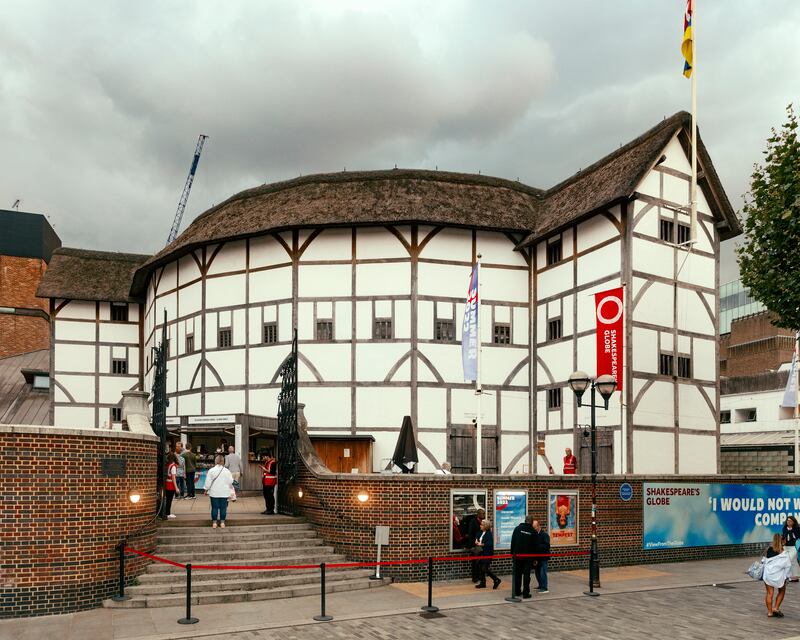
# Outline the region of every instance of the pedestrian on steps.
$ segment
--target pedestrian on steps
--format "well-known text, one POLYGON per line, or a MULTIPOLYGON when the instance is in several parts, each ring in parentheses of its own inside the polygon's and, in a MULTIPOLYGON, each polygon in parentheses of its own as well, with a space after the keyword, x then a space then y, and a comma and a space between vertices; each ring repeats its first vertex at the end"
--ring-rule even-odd
POLYGON ((185 451, 181 454, 185 461, 185 476, 187 488, 187 499, 195 499, 195 476, 197 464, 197 456, 192 450, 192 444, 187 442, 186 444, 185 451))
POLYGON ((175 445, 175 449, 177 468, 176 480, 177 482, 177 492, 175 499, 179 500, 185 498, 187 493, 185 477, 185 459, 183 455, 183 443, 179 440, 175 445))
POLYGON ((261 467, 262 471, 262 482, 263 494, 265 502, 265 511, 262 512, 263 515, 271 515, 275 513, 275 490, 278 481, 277 474, 277 465, 274 457, 270 452, 261 467))
POLYGON ((237 496, 236 492, 240 487, 240 479, 242 475, 243 468, 241 457, 235 453, 235 449, 234 446, 229 446, 224 465, 231 473, 233 480, 233 491, 230 497, 232 501, 237 501, 237 496))
POLYGON ((208 471, 204 487, 206 494, 210 497, 211 505, 211 512, 212 528, 220 527, 225 529, 225 523, 227 512, 228 500, 233 490, 233 478, 230 471, 224 466, 225 462, 225 457, 221 454, 216 456, 215 461, 215 466, 208 471))
POLYGON ((171 513, 171 506, 177 490, 177 474, 178 460, 175 452, 169 452, 167 456, 167 466, 165 480, 165 496, 164 509, 162 515, 162 519, 173 519, 177 517, 171 513))

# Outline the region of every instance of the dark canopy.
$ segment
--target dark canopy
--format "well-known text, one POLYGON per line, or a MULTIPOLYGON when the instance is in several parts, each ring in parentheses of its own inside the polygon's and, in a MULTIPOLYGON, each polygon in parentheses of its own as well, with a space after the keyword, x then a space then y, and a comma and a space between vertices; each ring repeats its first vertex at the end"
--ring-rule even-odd
POLYGON ((410 463, 418 463, 419 462, 416 444, 412 422, 410 416, 405 416, 401 428, 395 450, 391 461, 405 473, 412 473, 413 467, 410 463))

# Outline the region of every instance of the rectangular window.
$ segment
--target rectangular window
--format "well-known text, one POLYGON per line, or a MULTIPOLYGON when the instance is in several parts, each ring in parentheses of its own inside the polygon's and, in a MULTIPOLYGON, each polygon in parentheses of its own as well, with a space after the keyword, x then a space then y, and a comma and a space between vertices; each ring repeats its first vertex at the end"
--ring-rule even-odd
POLYGON ((277 322, 269 322, 264 324, 263 329, 263 344, 270 344, 277 343, 278 341, 277 322))
POLYGON ((549 389, 547 392, 547 406, 549 410, 557 409, 561 409, 562 397, 562 388, 556 388, 554 389, 549 389))
POLYGON ((317 320, 316 325, 316 340, 321 341, 333 341, 333 320, 317 320))
POLYGON ((495 323, 493 329, 493 344, 510 344, 511 340, 511 326, 507 323, 495 323))
POLYGON ((677 229, 677 244, 685 244, 689 242, 691 238, 691 230, 689 225, 681 224, 679 222, 677 229))
POLYGON ((392 318, 376 318, 374 322, 373 333, 373 339, 378 340, 389 340, 393 338, 392 318))
POLYGON ((661 218, 660 221, 660 229, 659 238, 663 241, 671 243, 675 242, 674 241, 674 221, 661 218))
POLYGON ((111 321, 116 322, 128 322, 129 317, 128 314, 128 304, 123 304, 111 303, 111 321))
POLYGON ((224 328, 218 330, 218 347, 221 348, 232 347, 232 328, 224 328))
POLYGON ((671 354, 667 354, 661 353, 659 360, 659 373, 662 375, 673 376, 673 357, 671 354))
POLYGON ((455 341, 455 322, 452 320, 437 320, 435 322, 434 338, 436 341, 447 342, 451 342, 455 341))
POLYGON ((744 422, 756 422, 757 420, 757 410, 755 409, 747 409, 749 410, 745 410, 745 417, 744 422))
POLYGON ((553 241, 547 243, 547 265, 554 264, 562 260, 562 241, 561 236, 553 241))
POLYGON ((687 356, 678 356, 678 377, 683 378, 692 378, 692 373, 691 358, 687 356))
POLYGON ((118 422, 122 422, 122 411, 121 407, 112 407, 110 411, 111 411, 111 423, 118 422))
POLYGON ((127 359, 123 359, 114 358, 112 361, 112 374, 124 375, 128 373, 128 366, 127 359))
POLYGON ((731 422, 731 412, 730 410, 720 411, 720 423, 723 424, 730 424, 731 422))
POLYGON ((547 328, 547 340, 553 340, 560 339, 562 336, 562 322, 561 318, 557 318, 548 321, 547 328))
POLYGON ((185 342, 185 350, 188 355, 194 353, 194 335, 187 335, 185 342))

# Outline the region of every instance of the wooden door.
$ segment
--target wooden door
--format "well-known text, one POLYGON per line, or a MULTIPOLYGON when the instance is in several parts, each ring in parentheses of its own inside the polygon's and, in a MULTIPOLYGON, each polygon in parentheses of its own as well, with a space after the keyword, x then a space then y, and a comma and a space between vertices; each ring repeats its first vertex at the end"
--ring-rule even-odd
MULTIPOLYGON (((614 470, 613 443, 613 432, 596 430, 596 435, 597 457, 597 473, 602 474, 613 474, 614 470)), ((588 435, 580 435, 580 449, 578 453, 578 472, 582 474, 591 474, 591 436, 587 428, 586 432, 588 435)))
MULTIPOLYGON (((449 442, 448 460, 451 464, 453 473, 475 473, 476 467, 476 451, 475 446, 476 428, 473 424, 466 426, 455 426, 451 427, 449 442)), ((498 452, 498 441, 495 426, 483 426, 482 431, 482 473, 499 473, 498 452)))

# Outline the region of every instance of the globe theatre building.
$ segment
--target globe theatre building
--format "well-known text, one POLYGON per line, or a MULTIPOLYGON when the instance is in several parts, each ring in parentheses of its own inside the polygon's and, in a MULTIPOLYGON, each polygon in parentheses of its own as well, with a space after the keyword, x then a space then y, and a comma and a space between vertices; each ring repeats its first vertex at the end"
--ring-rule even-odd
POLYGON ((580 452, 589 409, 578 407, 565 382, 573 370, 595 371, 595 314, 593 293, 625 286, 623 390, 614 394, 608 411, 600 411, 603 470, 611 472, 698 473, 717 472, 719 441, 719 243, 740 233, 741 228, 701 142, 697 243, 689 246, 689 114, 679 113, 564 182, 545 190, 487 176, 404 169, 313 175, 242 191, 201 215, 172 243, 152 257, 61 248, 55 252, 38 294, 50 299, 52 321, 52 420, 56 426, 108 426, 119 420, 121 391, 152 387, 151 349, 160 339, 165 316, 169 341, 168 378, 171 424, 180 429, 225 415, 275 416, 280 382, 278 371, 298 330, 299 394, 312 435, 372 440, 370 470, 380 470, 392 453, 404 415, 411 415, 420 453, 419 471, 433 471, 449 459, 457 472, 475 469, 475 384, 464 382, 461 361, 461 322, 472 264, 481 255, 481 300, 483 464, 485 473, 547 473, 536 446, 541 440, 558 473, 565 446, 580 452))

